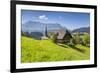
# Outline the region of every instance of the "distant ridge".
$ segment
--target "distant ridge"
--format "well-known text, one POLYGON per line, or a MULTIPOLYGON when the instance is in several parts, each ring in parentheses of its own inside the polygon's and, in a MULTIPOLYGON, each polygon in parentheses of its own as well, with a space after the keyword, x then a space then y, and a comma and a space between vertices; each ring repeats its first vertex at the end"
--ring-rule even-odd
POLYGON ((80 33, 84 33, 85 32, 90 34, 90 27, 81 27, 83 28, 79 28, 72 31, 71 33, 79 32, 80 33))
POLYGON ((37 31, 39 32, 43 32, 45 28, 46 24, 47 25, 48 31, 55 30, 57 30, 63 28, 60 24, 56 23, 46 23, 34 21, 29 21, 23 24, 22 25, 22 31, 33 32, 37 32, 37 31))

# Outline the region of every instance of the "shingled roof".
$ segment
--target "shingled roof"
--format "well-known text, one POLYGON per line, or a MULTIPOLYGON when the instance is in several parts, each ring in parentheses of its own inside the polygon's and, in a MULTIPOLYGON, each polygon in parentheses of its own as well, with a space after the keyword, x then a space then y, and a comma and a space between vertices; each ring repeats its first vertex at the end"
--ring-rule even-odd
POLYGON ((58 35, 57 38, 58 39, 63 39, 64 38, 66 34, 70 34, 68 31, 68 30, 61 29, 54 32, 54 33, 58 35))

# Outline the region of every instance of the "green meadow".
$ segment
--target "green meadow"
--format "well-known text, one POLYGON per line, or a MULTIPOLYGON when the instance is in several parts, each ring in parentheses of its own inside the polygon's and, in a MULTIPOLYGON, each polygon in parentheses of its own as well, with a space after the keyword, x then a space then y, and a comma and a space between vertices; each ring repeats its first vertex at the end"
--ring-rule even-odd
POLYGON ((35 39, 23 36, 22 35, 22 39, 21 43, 22 41, 21 48, 21 62, 24 63, 39 62, 46 62, 61 61, 68 61, 83 60, 89 60, 90 58, 90 48, 82 45, 76 45, 73 47, 69 46, 65 44, 56 44, 54 43, 50 40, 35 40, 35 39))

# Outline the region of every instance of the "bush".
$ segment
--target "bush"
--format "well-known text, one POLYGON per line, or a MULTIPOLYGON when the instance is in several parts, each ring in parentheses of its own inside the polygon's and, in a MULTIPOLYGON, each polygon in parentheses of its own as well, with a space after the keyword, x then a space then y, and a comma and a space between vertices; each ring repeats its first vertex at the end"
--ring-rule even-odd
POLYGON ((90 35, 87 33, 86 32, 83 36, 82 41, 83 41, 83 45, 90 47, 88 46, 90 46, 90 35))
POLYGON ((76 44, 80 44, 81 40, 80 38, 80 34, 77 32, 75 36, 73 36, 73 43, 76 44))
POLYGON ((67 45, 72 46, 76 45, 75 44, 75 42, 74 38, 71 38, 69 43, 67 43, 67 45))
POLYGON ((57 43, 57 34, 54 34, 52 38, 52 41, 55 43, 57 43))
POLYGON ((25 32, 21 31, 21 35, 24 36, 26 35, 25 32))

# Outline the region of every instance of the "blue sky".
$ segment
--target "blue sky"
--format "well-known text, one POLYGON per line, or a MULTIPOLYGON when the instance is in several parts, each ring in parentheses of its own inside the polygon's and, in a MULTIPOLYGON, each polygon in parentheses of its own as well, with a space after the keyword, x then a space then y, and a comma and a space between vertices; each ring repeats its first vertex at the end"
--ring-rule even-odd
POLYGON ((84 13, 80 12, 82 13, 76 12, 62 12, 48 11, 43 11, 29 10, 21 10, 22 21, 22 25, 23 24, 29 21, 37 21, 47 23, 58 23, 62 25, 60 26, 66 27, 68 29, 72 30, 82 27, 86 27, 90 26, 90 14, 88 13, 84 13))

